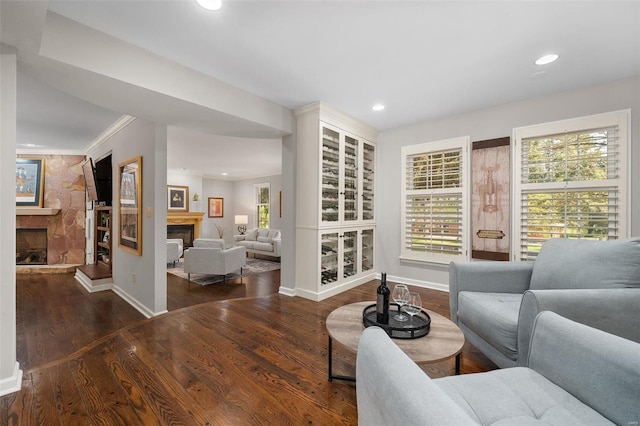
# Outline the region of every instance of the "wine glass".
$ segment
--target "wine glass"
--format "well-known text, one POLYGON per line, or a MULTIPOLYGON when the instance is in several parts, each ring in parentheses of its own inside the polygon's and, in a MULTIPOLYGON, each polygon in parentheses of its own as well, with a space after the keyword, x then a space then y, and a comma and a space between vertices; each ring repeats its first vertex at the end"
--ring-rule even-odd
POLYGON ((407 302, 407 306, 405 309, 407 313, 411 316, 411 323, 413 320, 413 316, 417 314, 421 311, 422 304, 420 295, 412 291, 409 295, 409 299, 407 302))
POLYGON ((407 316, 403 314, 401 308, 408 303, 409 295, 409 291, 406 285, 398 284, 394 287, 392 294, 393 299, 398 306, 398 313, 394 317, 395 321, 403 322, 408 320, 407 316))

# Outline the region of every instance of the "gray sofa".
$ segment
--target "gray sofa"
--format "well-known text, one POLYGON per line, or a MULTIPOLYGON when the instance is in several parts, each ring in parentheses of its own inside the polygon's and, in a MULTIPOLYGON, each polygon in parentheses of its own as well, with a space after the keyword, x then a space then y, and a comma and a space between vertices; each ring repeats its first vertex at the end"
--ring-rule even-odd
POLYGON ((572 321, 546 310, 536 317, 525 367, 516 367, 481 373, 431 379, 405 354, 393 342, 382 329, 375 327, 367 328, 360 339, 356 364, 358 420, 359 425, 553 425, 637 425, 640 420, 640 344, 572 321))
POLYGON ((467 340, 480 350, 499 367, 510 367, 523 364, 526 360, 519 354, 526 354, 533 327, 533 320, 540 311, 550 310, 575 321, 636 341, 640 342, 640 245, 640 239, 627 239, 604 241, 553 239, 545 242, 535 262, 476 262, 452 263, 449 268, 450 304, 451 319, 462 329, 467 340))
POLYGON ((234 245, 245 246, 247 253, 251 253, 280 258, 281 256, 281 233, 279 229, 254 228, 241 235, 234 235, 234 245))

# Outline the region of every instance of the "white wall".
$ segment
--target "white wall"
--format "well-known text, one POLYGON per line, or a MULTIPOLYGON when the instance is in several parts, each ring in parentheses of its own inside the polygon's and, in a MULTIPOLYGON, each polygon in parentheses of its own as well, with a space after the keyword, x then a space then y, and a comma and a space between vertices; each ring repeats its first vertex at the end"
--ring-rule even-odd
POLYGON ((270 228, 275 229, 282 229, 282 219, 280 216, 280 200, 279 195, 282 190, 282 175, 275 175, 259 178, 255 178, 236 181, 234 183, 235 203, 233 207, 234 214, 244 214, 248 215, 249 223, 246 227, 249 229, 257 226, 255 184, 270 183, 270 228))
MULTIPOLYGON (((199 176, 182 173, 174 170, 169 170, 167 173, 167 185, 185 186, 189 187, 189 212, 199 212, 206 211, 206 207, 203 196, 202 183, 203 179, 199 176), (199 201, 194 203, 193 197, 196 192, 199 196, 199 201)), ((165 190, 165 200, 166 198, 166 188, 165 190)), ((168 204, 166 200, 164 204, 168 204)))
POLYGON ((205 211, 202 224, 201 235, 204 238, 220 238, 216 225, 220 227, 223 233, 222 237, 228 245, 233 243, 233 235, 237 232, 234 223, 234 201, 235 197, 234 190, 234 183, 230 181, 204 178, 202 181, 203 199, 203 211, 205 211), (223 218, 208 218, 208 197, 219 198, 223 198, 223 218))
POLYGON ((154 316, 166 312, 166 243, 166 185, 167 174, 166 163, 166 126, 154 124, 144 120, 138 118, 87 154, 93 158, 100 158, 111 150, 113 171, 113 242, 113 271, 114 291, 147 316, 154 316), (142 256, 126 252, 118 247, 119 224, 118 205, 118 165, 138 155, 142 156, 142 256))
POLYGON ((469 135, 473 142, 512 135, 512 128, 631 108, 632 121, 631 147, 631 235, 640 236, 640 145, 640 77, 628 79, 494 107, 383 132, 379 135, 377 149, 377 198, 376 202, 377 228, 377 269, 388 273, 390 279, 439 288, 448 288, 448 274, 446 265, 400 262, 400 192, 401 178, 400 163, 401 159, 400 150, 403 146, 469 135))
POLYGON ((22 374, 16 356, 16 295, 15 232, 16 219, 15 188, 16 128, 16 93, 17 65, 16 52, 14 48, 4 45, 0 45, 0 234, 3 238, 0 248, 0 396, 20 389, 22 374))

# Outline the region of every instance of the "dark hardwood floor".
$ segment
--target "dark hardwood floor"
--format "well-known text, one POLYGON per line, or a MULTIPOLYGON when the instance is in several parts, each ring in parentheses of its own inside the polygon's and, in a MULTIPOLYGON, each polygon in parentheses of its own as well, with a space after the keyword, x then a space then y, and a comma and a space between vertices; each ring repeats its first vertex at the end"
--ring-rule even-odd
MULTIPOLYGON (((371 282, 321 302, 278 295, 279 270, 243 278, 243 284, 234 283, 188 288, 185 280, 168 275, 168 313, 148 320, 111 292, 89 294, 73 279, 72 274, 19 276, 17 281, 18 339, 18 359, 24 371, 22 391, 0 398, 0 425, 99 424, 145 425, 150 424, 223 425, 284 424, 357 424, 355 385, 327 379, 327 334, 324 322, 330 312, 343 304, 374 299, 377 282, 371 282)), ((461 369, 463 373, 485 371, 496 367, 467 343, 462 352, 461 369)), ((448 316, 448 293, 418 288, 426 308, 448 316)), ((334 374, 354 374, 355 355, 336 343, 334 347, 334 374)), ((422 367, 434 378, 453 374, 455 363, 451 360, 422 367)))

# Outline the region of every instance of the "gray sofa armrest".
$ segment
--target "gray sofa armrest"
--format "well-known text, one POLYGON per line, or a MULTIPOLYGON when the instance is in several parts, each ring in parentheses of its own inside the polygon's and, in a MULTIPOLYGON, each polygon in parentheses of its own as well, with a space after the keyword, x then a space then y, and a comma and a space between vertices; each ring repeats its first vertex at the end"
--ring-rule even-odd
POLYGON ((457 324, 458 293, 462 291, 488 292, 521 294, 528 289, 534 262, 491 262, 451 262, 449 269, 450 315, 453 322, 457 324))
POLYGON ((378 425, 387 424, 408 425, 412 424, 429 425, 472 425, 477 424, 452 400, 403 352, 393 342, 383 330, 377 327, 368 327, 362 334, 359 344, 356 364, 358 421, 359 425, 378 425))
POLYGON ((558 289, 556 290, 529 290, 525 292, 520 308, 518 324, 518 365, 525 364, 536 316, 543 311, 553 311, 566 318, 640 343, 640 289, 558 289))
POLYGON ((534 329, 531 341, 531 349, 528 355, 528 367, 533 369, 614 423, 622 425, 637 424, 640 419, 640 409, 638 387, 640 380, 640 344, 567 319, 548 310, 539 314, 534 322, 534 329))

